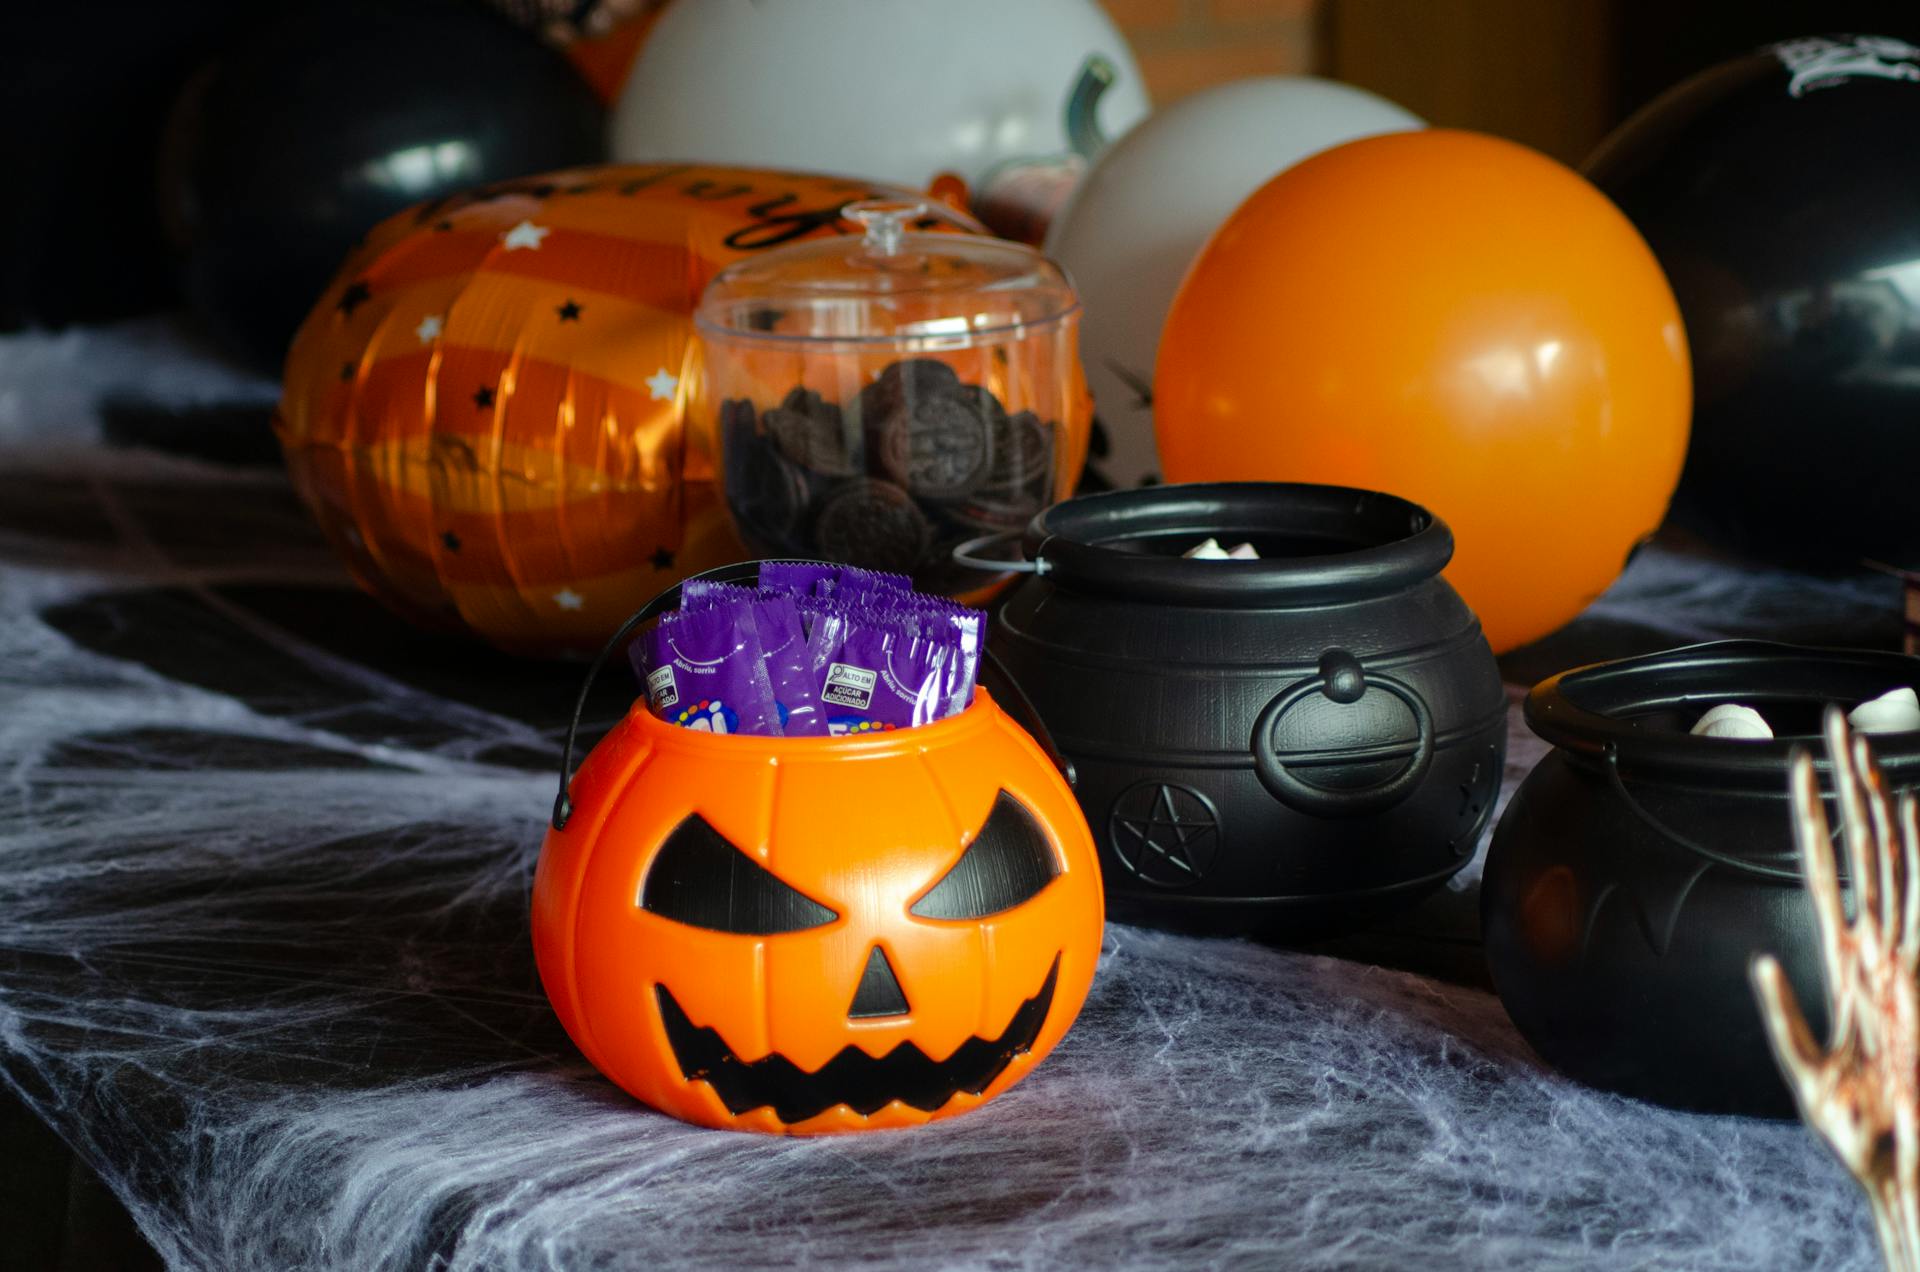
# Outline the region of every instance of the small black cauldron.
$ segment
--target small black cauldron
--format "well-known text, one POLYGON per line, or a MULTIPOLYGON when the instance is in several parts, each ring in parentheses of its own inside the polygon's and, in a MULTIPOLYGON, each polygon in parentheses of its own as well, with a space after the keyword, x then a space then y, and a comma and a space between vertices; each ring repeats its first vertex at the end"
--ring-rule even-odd
POLYGON ((1167 486, 1078 497, 1038 515, 1025 533, 1028 578, 1008 599, 993 625, 990 643, 1077 771, 1076 791, 1098 841, 1112 915, 1132 922, 1300 938, 1362 923, 1441 884, 1469 858, 1498 793, 1505 743, 1505 699, 1499 672, 1475 616, 1439 574, 1453 552, 1451 531, 1422 507, 1385 494, 1328 486, 1240 483, 1167 486), (1260 561, 1186 560, 1179 554, 1206 538, 1253 544, 1260 561))
MULTIPOLYGON (((1553 676, 1533 689, 1524 707, 1528 725, 1556 748, 1525 779, 1501 820, 1489 849, 1481 895, 1486 954, 1496 987, 1515 1025, 1545 1060, 1580 1081, 1664 1103, 1707 1110, 1789 1115, 1793 1106, 1769 1050, 1748 974, 1750 958, 1769 951, 1781 961, 1818 1037, 1827 1029, 1815 927, 1792 838, 1787 762, 1796 743, 1812 752, 1825 790, 1832 777, 1819 736, 1820 713, 1830 702, 1848 707, 1902 685, 1920 687, 1920 659, 1894 653, 1816 650, 1762 642, 1720 642, 1597 665, 1553 676), (1773 742, 1693 737, 1687 732, 1706 709, 1723 701, 1755 706, 1777 732, 1773 742)), ((1891 787, 1920 784, 1920 732, 1871 738, 1891 787)))

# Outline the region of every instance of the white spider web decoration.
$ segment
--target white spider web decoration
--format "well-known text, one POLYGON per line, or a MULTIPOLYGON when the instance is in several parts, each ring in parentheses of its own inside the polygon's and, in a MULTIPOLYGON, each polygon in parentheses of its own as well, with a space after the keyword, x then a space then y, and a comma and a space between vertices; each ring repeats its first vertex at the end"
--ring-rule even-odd
MULTIPOLYGON (((1851 1180, 1797 1124, 1680 1114, 1581 1089, 1541 1069, 1488 993, 1333 958, 1110 926, 1098 980, 1076 1029, 1030 1079, 975 1114, 916 1131, 800 1142, 694 1129, 648 1111, 600 1078, 567 1043, 537 986, 526 929, 526 895, 553 790, 557 734, 580 671, 521 663, 413 635, 350 589, 275 472, 238 473, 101 447, 72 377, 194 398, 244 391, 146 327, 87 336, 0 341, 0 1020, 0 1078, 94 1166, 171 1266, 201 1268, 629 1268, 782 1264, 893 1267, 1174 1266, 1731 1269, 1875 1266, 1872 1237, 1851 1180)), ((1658 556, 1601 603, 1606 622, 1657 630, 1665 614, 1722 634, 1781 604, 1783 581, 1708 574, 1658 556)), ((1852 623, 1871 619, 1872 596, 1824 595, 1852 623)), ((1507 787, 1540 752, 1520 731, 1507 787)))

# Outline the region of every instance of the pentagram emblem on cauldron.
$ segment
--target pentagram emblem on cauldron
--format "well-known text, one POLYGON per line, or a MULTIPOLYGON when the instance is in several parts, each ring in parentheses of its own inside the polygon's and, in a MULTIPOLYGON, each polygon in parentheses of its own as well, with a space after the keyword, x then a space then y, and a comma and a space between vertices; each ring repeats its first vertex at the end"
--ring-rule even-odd
POLYGON ((1115 799, 1110 816, 1109 841, 1116 858, 1130 873, 1148 884, 1170 889, 1187 888, 1200 880, 1214 861, 1219 845, 1217 817, 1210 803, 1198 792, 1181 785, 1145 781, 1128 788, 1115 799))

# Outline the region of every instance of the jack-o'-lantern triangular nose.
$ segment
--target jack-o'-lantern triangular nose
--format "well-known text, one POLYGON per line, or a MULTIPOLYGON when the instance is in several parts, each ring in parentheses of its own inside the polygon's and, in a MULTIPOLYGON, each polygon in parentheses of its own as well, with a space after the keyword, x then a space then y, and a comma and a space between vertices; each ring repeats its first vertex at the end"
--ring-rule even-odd
POLYGON ((848 1013, 850 1019, 885 1017, 907 1014, 909 1007, 903 992, 882 949, 877 944, 871 951, 848 1013))

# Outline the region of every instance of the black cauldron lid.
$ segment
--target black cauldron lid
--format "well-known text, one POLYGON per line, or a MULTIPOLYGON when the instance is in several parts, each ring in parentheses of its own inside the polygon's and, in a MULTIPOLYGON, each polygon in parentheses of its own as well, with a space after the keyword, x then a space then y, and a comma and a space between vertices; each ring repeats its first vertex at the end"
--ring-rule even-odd
MULTIPOLYGON (((1828 703, 1849 707, 1901 686, 1920 688, 1920 658, 1888 651, 1813 648, 1751 639, 1702 644, 1581 667, 1549 677, 1530 690, 1523 711, 1529 727, 1543 740, 1577 754, 1616 760, 1642 773, 1762 785, 1784 793, 1788 763, 1796 749, 1806 748, 1822 772, 1829 767, 1816 729, 1819 710, 1828 703), (1802 716, 1810 728, 1767 741, 1694 736, 1687 731, 1692 717, 1726 701, 1755 707, 1768 716, 1802 716)), ((1889 774, 1920 773, 1920 731, 1869 735, 1876 756, 1889 774)))
POLYGON ((1038 513, 1025 532, 1024 552, 1060 585, 1150 602, 1193 605, 1250 606, 1340 603, 1401 591, 1437 575, 1451 559, 1454 538, 1444 522, 1419 505, 1393 495, 1347 487, 1293 483, 1245 482, 1176 484, 1080 496, 1038 513), (1261 553, 1261 560, 1186 560, 1179 553, 1209 537, 1230 543, 1247 540, 1261 553))

